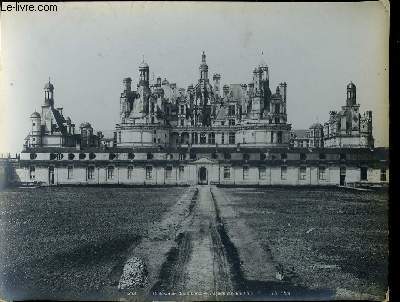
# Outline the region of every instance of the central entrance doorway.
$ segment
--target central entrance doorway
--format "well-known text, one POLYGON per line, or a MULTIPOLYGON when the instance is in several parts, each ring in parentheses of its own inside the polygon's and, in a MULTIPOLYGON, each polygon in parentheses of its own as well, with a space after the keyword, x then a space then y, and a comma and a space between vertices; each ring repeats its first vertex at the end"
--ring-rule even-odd
POLYGON ((204 167, 200 167, 199 172, 199 184, 208 184, 208 176, 207 169, 204 167))

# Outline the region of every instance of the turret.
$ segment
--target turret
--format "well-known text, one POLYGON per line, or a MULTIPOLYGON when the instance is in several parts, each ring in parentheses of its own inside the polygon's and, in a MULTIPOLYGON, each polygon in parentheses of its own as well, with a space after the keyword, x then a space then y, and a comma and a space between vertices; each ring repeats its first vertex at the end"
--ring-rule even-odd
POLYGON ((139 66, 139 86, 149 86, 149 68, 148 64, 143 61, 142 62, 139 66))
POLYGON ((49 78, 48 84, 47 82, 44 87, 45 95, 45 105, 48 106, 53 106, 54 104, 54 88, 53 83, 52 85, 49 78))
POLYGON ((216 73, 216 74, 213 75, 213 83, 215 93, 218 97, 220 94, 220 83, 221 75, 216 73))
POLYGON ((351 106, 356 105, 356 87, 351 81, 347 86, 347 97, 346 104, 347 106, 351 106))
POLYGON ((35 111, 30 117, 31 121, 31 128, 30 141, 30 145, 33 147, 37 147, 41 145, 41 117, 39 113, 35 111))
POLYGON ((132 80, 129 76, 128 78, 124 78, 123 81, 123 86, 124 92, 131 92, 131 86, 132 80))
POLYGON ((92 145, 93 135, 93 129, 90 123, 86 122, 87 123, 83 123, 80 125, 81 139, 81 146, 83 147, 90 146, 92 145))
POLYGON ((223 95, 225 98, 228 94, 229 92, 229 86, 228 85, 224 85, 223 88, 223 95))
POLYGON ((269 75, 268 66, 264 65, 261 65, 260 68, 261 76, 261 80, 264 81, 269 81, 269 75))
POLYGON ((253 76, 254 90, 255 94, 259 94, 260 93, 261 85, 261 81, 262 71, 261 69, 256 67, 253 71, 253 76))
POLYGON ((200 72, 200 80, 205 81, 209 80, 208 79, 208 65, 206 63, 206 56, 204 51, 203 50, 202 57, 202 61, 199 68, 200 72))
POLYGON ((282 96, 284 102, 286 102, 287 87, 287 83, 285 82, 279 84, 280 89, 280 93, 282 96))
POLYGON ((61 114, 59 115, 63 116, 63 107, 59 107, 55 109, 61 114))

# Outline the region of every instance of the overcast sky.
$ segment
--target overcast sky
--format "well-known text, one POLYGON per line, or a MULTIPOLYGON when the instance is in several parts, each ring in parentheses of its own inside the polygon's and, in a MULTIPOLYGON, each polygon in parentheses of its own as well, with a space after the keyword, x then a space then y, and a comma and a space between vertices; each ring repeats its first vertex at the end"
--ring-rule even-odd
POLYGON ((39 111, 44 99, 43 87, 49 76, 55 87, 55 105, 64 107, 64 114, 78 124, 88 120, 96 130, 112 131, 119 118, 119 97, 124 77, 131 76, 136 87, 138 76, 138 68, 143 56, 150 67, 150 73, 177 83, 179 88, 197 82, 202 51, 206 51, 209 74, 217 72, 222 75, 221 83, 249 83, 253 68, 261 61, 261 53, 269 66, 272 91, 280 81, 288 82, 288 120, 293 129, 306 129, 315 121, 326 122, 330 110, 338 110, 345 103, 347 82, 353 81, 357 87, 357 97, 362 111, 373 110, 373 122, 376 145, 388 145, 388 12, 380 2, 328 3, 137 3, 83 3, 58 3, 58 12, 12 13, 1 13, 1 80, 0 151, 19 152, 30 127, 29 115, 35 110, 39 111))

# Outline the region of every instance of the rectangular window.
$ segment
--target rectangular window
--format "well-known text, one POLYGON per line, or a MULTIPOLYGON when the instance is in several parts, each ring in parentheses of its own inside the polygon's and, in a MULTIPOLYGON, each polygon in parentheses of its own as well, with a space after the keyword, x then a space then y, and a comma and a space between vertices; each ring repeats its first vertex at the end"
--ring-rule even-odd
POLYGON ((67 177, 68 179, 72 179, 73 177, 73 166, 68 166, 67 169, 67 177))
POLYGON ((384 168, 382 168, 380 172, 380 181, 387 181, 386 169, 384 168))
POLYGON ((299 180, 305 180, 306 178, 306 167, 300 167, 299 170, 299 180))
POLYGON ((221 133, 221 144, 225 144, 225 137, 224 133, 221 133))
POLYGON ((367 173, 367 167, 361 167, 360 174, 361 181, 366 181, 368 180, 367 173))
POLYGON ((265 179, 266 177, 266 168, 264 167, 260 167, 258 168, 259 174, 259 179, 265 179))
POLYGON ((287 167, 285 166, 281 166, 281 178, 282 180, 286 180, 287 176, 287 167))
POLYGON ((324 167, 319 167, 318 172, 318 179, 321 180, 325 180, 326 168, 324 167))
POLYGON ((89 166, 87 170, 87 177, 89 180, 93 179, 94 175, 94 170, 96 169, 92 166, 89 166))
POLYGON ((248 179, 249 175, 249 168, 248 166, 244 166, 243 169, 243 177, 244 181, 246 179, 248 179))
POLYGON ((114 177, 114 168, 113 166, 109 166, 107 169, 107 179, 113 179, 114 177))
POLYGON ((121 131, 119 131, 118 134, 118 140, 120 144, 121 142, 121 131))
POLYGON ((35 168, 34 166, 30 166, 29 171, 29 176, 31 180, 34 180, 35 178, 35 168))
POLYGON ((230 132, 229 135, 229 144, 235 144, 235 132, 230 132))
POLYGON ((184 177, 184 166, 179 166, 179 179, 183 179, 184 177))
POLYGON ((234 126, 235 124, 235 120, 233 119, 229 119, 229 126, 234 126))
POLYGON ((277 141, 277 143, 282 143, 282 132, 280 131, 278 131, 277 136, 278 136, 277 141))
POLYGON ((180 121, 180 125, 183 126, 184 126, 184 119, 181 119, 180 121))
POLYGON ((146 179, 152 179, 152 171, 153 167, 151 166, 146 166, 146 179))
POLYGON ((228 110, 228 115, 232 116, 235 115, 235 105, 229 105, 228 110))
POLYGON ((180 114, 184 114, 184 105, 181 105, 180 108, 180 114))
POLYGON ((127 173, 127 177, 128 179, 132 179, 133 173, 133 168, 132 166, 128 166, 127 173))
POLYGON ((208 138, 209 144, 215 144, 215 134, 216 133, 212 132, 208 134, 208 138))
POLYGON ((224 126, 225 125, 225 121, 221 121, 221 125, 224 126))
POLYGON ((230 174, 231 168, 229 166, 225 166, 224 169, 224 179, 230 179, 230 174))
POLYGON ((165 168, 165 175, 166 179, 168 179, 172 178, 172 166, 168 166, 166 167, 165 168))

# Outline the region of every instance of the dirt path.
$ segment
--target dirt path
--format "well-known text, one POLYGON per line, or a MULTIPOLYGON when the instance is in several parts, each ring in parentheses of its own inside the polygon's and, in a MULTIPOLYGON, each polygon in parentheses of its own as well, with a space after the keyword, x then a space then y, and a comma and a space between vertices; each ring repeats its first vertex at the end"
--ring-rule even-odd
POLYGON ((172 293, 179 295, 183 298, 191 295, 191 299, 216 299, 216 292, 223 292, 232 291, 234 287, 231 282, 230 267, 218 229, 217 213, 209 185, 197 187, 198 193, 192 204, 192 209, 190 214, 182 223, 176 239, 177 245, 169 251, 160 273, 159 280, 152 289, 151 293, 154 295, 161 295, 172 293))
MULTIPOLYGON (((248 300, 272 298, 286 298, 291 295, 306 297, 317 293, 297 285, 277 265, 268 247, 261 246, 253 230, 245 224, 245 220, 236 213, 229 200, 219 189, 213 186, 198 186, 189 190, 165 217, 161 223, 150 230, 148 238, 140 243, 132 253, 133 256, 143 260, 148 268, 142 272, 147 274, 147 278, 139 288, 137 283, 133 289, 138 297, 148 296, 148 300, 164 300, 169 298, 175 300, 248 300)), ((136 300, 133 296, 130 300, 136 300)))
POLYGON ((185 233, 191 238, 192 246, 191 251, 192 251, 184 270, 182 284, 183 292, 201 292, 210 294, 219 291, 229 291, 234 289, 230 281, 229 263, 225 254, 224 247, 220 239, 217 229, 216 211, 209 186, 203 186, 199 188, 198 203, 192 220, 185 233))

